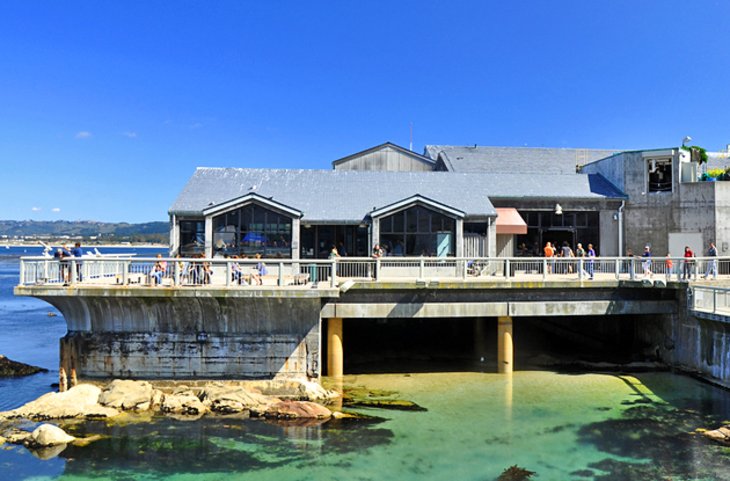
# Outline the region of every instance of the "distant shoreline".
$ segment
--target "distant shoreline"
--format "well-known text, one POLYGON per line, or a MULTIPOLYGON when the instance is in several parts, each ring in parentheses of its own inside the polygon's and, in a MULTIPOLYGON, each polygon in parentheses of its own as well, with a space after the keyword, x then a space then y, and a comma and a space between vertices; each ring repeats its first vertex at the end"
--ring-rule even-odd
MULTIPOLYGON (((169 246, 165 244, 137 243, 130 244, 124 243, 115 244, 111 243, 99 244, 87 244, 81 243, 81 249, 100 248, 169 248, 169 246)), ((43 246, 38 243, 0 243, 0 247, 9 246, 7 247, 30 248, 42 248, 43 246)), ((44 243, 52 247, 59 247, 64 245, 73 246, 75 242, 44 242, 44 243)))

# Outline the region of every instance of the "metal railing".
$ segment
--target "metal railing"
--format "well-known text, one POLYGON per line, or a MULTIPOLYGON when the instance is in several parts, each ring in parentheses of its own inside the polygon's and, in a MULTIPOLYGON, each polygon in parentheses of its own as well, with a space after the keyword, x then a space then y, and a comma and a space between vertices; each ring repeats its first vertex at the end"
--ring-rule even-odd
POLYGON ((185 258, 103 258, 85 257, 60 260, 43 257, 23 257, 20 261, 20 285, 70 285, 83 284, 161 286, 303 286, 310 285, 335 287, 343 280, 456 279, 547 281, 588 281, 596 279, 635 280, 645 278, 669 281, 695 281, 702 277, 730 279, 730 257, 674 258, 654 257, 649 261, 639 257, 544 258, 512 257, 507 258, 405 257, 390 256, 377 258, 340 258, 328 260, 185 258))
POLYGON ((719 315, 730 316, 730 288, 694 285, 691 291, 691 301, 690 305, 692 310, 700 311, 719 315))

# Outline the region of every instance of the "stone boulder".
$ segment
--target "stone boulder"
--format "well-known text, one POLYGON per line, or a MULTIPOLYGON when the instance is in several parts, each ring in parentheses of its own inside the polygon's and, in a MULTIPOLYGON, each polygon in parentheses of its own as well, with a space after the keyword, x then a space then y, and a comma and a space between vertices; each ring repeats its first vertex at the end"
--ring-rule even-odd
POLYGON ((202 402, 213 412, 221 414, 233 414, 247 412, 253 416, 262 416, 270 406, 280 400, 257 392, 249 391, 242 387, 218 385, 212 386, 206 386, 202 394, 202 402))
POLYGON ((25 418, 38 420, 72 418, 111 417, 118 415, 119 411, 112 408, 100 405, 98 401, 101 391, 99 387, 88 384, 80 384, 65 392, 59 393, 48 393, 16 409, 0 413, 0 418, 25 418))
POLYGON ((67 444, 73 442, 76 438, 67 434, 65 431, 57 426, 50 424, 42 424, 33 431, 25 442, 26 445, 30 447, 46 447, 67 444))
POLYGON ((111 382, 101 393, 99 397, 99 404, 121 410, 128 410, 145 411, 152 407, 155 394, 155 390, 151 384, 145 381, 123 380, 118 379, 111 382))
POLYGON ((201 401, 192 391, 183 391, 165 395, 164 399, 161 406, 161 410, 163 413, 167 413, 187 415, 199 415, 204 414, 207 410, 206 406, 201 401))
POLYGON ((246 384, 249 388, 258 390, 263 394, 275 397, 309 401, 324 402, 339 398, 340 394, 337 391, 324 389, 319 383, 303 379, 278 379, 276 380, 252 381, 246 384))
POLYGON ((332 412, 325 407, 316 403, 308 401, 300 401, 284 400, 270 406, 265 413, 265 417, 269 418, 284 419, 327 419, 332 416, 332 412))

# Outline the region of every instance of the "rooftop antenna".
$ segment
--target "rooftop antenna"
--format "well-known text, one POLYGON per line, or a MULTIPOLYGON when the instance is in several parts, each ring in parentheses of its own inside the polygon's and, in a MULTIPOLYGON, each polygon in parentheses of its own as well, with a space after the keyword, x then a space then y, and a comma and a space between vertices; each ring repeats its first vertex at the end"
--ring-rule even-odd
POLYGON ((409 150, 412 151, 413 151, 413 123, 412 120, 409 124, 410 136, 409 150))

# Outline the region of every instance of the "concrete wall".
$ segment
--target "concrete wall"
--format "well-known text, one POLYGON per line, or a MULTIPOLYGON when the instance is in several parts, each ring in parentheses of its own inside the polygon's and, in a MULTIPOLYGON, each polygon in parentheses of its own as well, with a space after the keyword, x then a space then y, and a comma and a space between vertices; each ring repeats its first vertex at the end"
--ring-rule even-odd
POLYGON ((320 299, 246 298, 216 297, 209 294, 182 298, 148 297, 103 297, 75 296, 42 298, 62 311, 68 323, 69 333, 61 340, 61 363, 69 371, 73 366, 81 377, 186 378, 229 378, 320 377, 320 299))
POLYGON ((658 356, 661 360, 672 366, 688 371, 697 373, 710 380, 730 387, 730 324, 707 319, 701 319, 692 315, 687 309, 687 290, 677 290, 677 313, 647 317, 643 322, 638 323, 637 339, 646 347, 646 354, 658 356))
POLYGON ((610 182, 619 189, 624 191, 625 187, 624 176, 624 167, 627 153, 621 153, 584 165, 581 169, 581 173, 588 174, 601 174, 610 182))
MULTIPOLYGON (((602 256, 618 256, 623 254, 618 252, 618 220, 613 218, 617 214, 617 210, 601 210, 599 213, 599 217, 600 243, 597 247, 597 255, 602 256)), ((588 246, 584 243, 583 247, 587 250, 588 246)))

